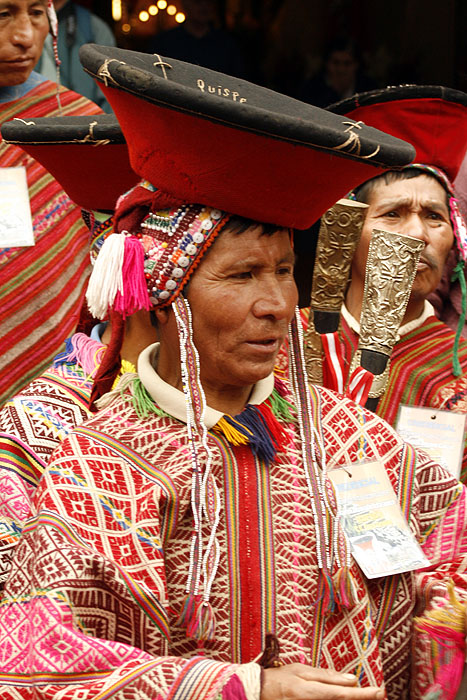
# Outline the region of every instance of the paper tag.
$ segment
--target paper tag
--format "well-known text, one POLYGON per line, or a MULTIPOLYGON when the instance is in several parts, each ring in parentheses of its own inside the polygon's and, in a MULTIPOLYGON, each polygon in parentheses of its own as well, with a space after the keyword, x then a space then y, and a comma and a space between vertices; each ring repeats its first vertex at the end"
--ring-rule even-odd
POLYGON ((410 529, 400 507, 383 464, 378 461, 348 465, 327 472, 335 487, 341 518, 341 522, 350 544, 352 554, 365 575, 370 579, 423 568, 430 564, 410 529))
POLYGON ((0 248, 31 246, 35 244, 26 174, 26 169, 22 166, 17 167, 0 167, 0 248))
POLYGON ((448 470, 455 478, 459 479, 465 443, 465 425, 466 415, 445 410, 401 405, 399 411, 395 429, 402 438, 417 448, 423 449, 436 462, 448 470))

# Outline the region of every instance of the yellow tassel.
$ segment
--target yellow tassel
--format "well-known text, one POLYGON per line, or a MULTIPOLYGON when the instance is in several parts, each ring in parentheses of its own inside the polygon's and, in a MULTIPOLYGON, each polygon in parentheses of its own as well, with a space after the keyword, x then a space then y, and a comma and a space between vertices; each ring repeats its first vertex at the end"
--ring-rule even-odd
POLYGON ((212 429, 217 432, 222 433, 231 444, 235 446, 244 445, 248 444, 249 440, 248 437, 243 434, 239 431, 234 428, 223 416, 216 424, 212 429))
POLYGON ((461 602, 457 597, 455 591, 454 583, 451 579, 447 585, 449 600, 450 605, 447 605, 433 609, 425 613, 424 617, 415 618, 415 622, 417 626, 423 626, 424 622, 428 621, 433 627, 441 629, 446 627, 464 635, 466 631, 466 610, 467 606, 465 602, 461 602))
POLYGON ((136 373, 136 369, 134 365, 130 362, 126 360, 122 359, 120 371, 115 380, 111 389, 114 390, 120 380, 122 375, 128 373, 136 373))

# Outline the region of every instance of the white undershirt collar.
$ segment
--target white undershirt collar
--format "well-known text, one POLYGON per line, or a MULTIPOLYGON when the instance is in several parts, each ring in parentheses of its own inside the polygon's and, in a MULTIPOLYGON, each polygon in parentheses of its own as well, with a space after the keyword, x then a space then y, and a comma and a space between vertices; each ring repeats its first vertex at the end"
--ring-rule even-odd
MULTIPOLYGON (((139 377, 143 385, 153 399, 161 409, 178 420, 186 423, 186 401, 183 392, 164 381, 157 373, 154 367, 157 363, 157 358, 159 350, 159 342, 146 347, 139 356, 137 365, 139 377)), ((248 404, 258 405, 264 402, 272 393, 274 386, 274 377, 272 373, 265 378, 257 382, 254 386, 248 404)), ((214 426, 223 416, 221 412, 207 406, 205 413, 205 425, 208 430, 214 426)))
MULTIPOLYGON (((428 317, 435 315, 434 307, 425 299, 423 311, 419 317, 400 326, 397 336, 397 341, 404 335, 420 327, 428 317)), ((343 302, 341 309, 341 313, 344 319, 349 326, 355 333, 360 334, 360 323, 351 314, 343 302)))

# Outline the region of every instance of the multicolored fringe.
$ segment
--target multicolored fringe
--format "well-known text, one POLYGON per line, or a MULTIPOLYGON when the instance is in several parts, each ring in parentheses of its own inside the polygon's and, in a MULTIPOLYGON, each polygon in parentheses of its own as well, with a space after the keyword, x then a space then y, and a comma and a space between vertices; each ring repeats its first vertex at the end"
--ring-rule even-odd
POLYGON ((443 607, 431 610, 422 617, 414 619, 416 627, 430 637, 432 646, 432 655, 435 681, 427 690, 424 696, 424 700, 433 700, 437 698, 444 700, 454 700, 461 683, 465 661, 466 647, 465 635, 466 631, 466 604, 461 602, 456 597, 452 579, 447 587, 450 602, 443 607))
MULTIPOLYGON (((236 446, 250 444, 255 454, 267 464, 271 463, 285 436, 283 429, 278 421, 283 420, 290 422, 296 420, 293 406, 281 395, 281 391, 285 392, 285 385, 276 378, 274 389, 267 401, 260 407, 249 404, 242 413, 235 416, 224 415, 211 430, 215 432, 222 434, 231 445, 236 446)), ((125 378, 121 378, 119 384, 115 386, 116 393, 106 395, 105 407, 113 396, 117 395, 131 402, 139 418, 143 419, 152 414, 164 417, 169 415, 159 408, 145 388, 138 376, 125 378)), ((103 407, 102 400, 99 400, 99 407, 103 407)))
POLYGON ((83 333, 76 333, 65 341, 65 350, 54 358, 53 365, 57 367, 64 364, 70 365, 77 363, 82 367, 87 376, 92 377, 100 366, 106 346, 98 341, 93 340, 83 333))
POLYGON ((250 444, 253 453, 267 465, 271 464, 275 457, 277 450, 286 438, 285 432, 275 417, 272 409, 265 404, 258 406, 248 404, 242 412, 235 416, 224 415, 212 429, 216 432, 222 433, 233 446, 250 444))

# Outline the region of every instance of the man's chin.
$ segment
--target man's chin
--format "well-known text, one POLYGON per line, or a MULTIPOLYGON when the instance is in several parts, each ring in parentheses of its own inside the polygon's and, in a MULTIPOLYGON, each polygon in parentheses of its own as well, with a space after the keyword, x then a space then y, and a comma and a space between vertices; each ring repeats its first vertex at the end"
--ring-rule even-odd
POLYGON ((0 75, 0 88, 9 87, 14 87, 22 84, 26 82, 30 75, 33 69, 26 71, 13 71, 6 75, 0 75))

